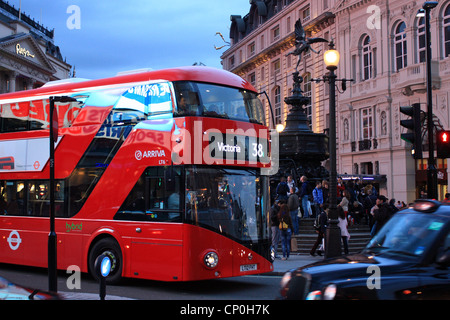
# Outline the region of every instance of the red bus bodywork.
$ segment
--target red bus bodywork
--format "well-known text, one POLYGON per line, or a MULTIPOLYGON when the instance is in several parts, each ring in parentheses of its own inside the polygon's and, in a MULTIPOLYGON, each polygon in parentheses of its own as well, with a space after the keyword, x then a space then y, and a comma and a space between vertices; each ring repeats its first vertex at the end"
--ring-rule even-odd
MULTIPOLYGON (((272 271, 271 261, 232 239, 217 232, 190 223, 175 223, 113 220, 115 215, 140 177, 149 166, 171 166, 174 152, 178 152, 178 159, 194 164, 209 165, 211 159, 199 157, 194 148, 201 150, 208 147, 209 141, 201 138, 203 132, 213 131, 242 130, 269 138, 267 128, 258 124, 229 120, 191 116, 160 120, 146 120, 147 129, 133 128, 111 161, 79 212, 72 217, 56 217, 58 269, 66 269, 72 265, 79 266, 82 272, 88 272, 89 258, 92 248, 99 240, 108 238, 116 241, 120 249, 122 265, 121 276, 168 281, 186 281, 245 275, 272 271), (220 260, 216 268, 205 267, 204 257, 207 252, 215 252, 220 260), (247 269, 240 266, 257 266, 247 269), (194 150, 189 155, 186 150, 194 150)), ((119 76, 106 79, 51 85, 28 91, 0 95, 0 105, 14 102, 44 101, 42 106, 35 102, 29 106, 28 119, 39 122, 48 119, 48 96, 82 95, 93 90, 110 90, 130 87, 155 80, 172 81, 191 81, 221 85, 255 92, 254 88, 246 81, 228 72, 204 67, 187 67, 119 76)), ((66 180, 74 170, 114 107, 103 102, 98 105, 86 104, 82 107, 62 103, 58 107, 59 123, 59 139, 55 153, 55 180, 66 180), (73 120, 69 126, 64 124, 68 118, 73 120)), ((12 216, 0 211, 0 262, 41 267, 47 267, 47 245, 49 229, 49 218, 37 216, 12 216)), ((49 168, 48 157, 30 160, 21 167, 0 169, 0 181, 40 181, 49 179, 49 168)), ((24 145, 48 143, 49 129, 0 133, 0 143, 14 143, 25 140, 24 145)), ((253 168, 267 167, 267 164, 245 162, 226 165, 253 168)), ((11 158, 5 156, 1 163, 5 167, 11 158)), ((41 208, 46 205, 44 200, 39 203, 41 208)))

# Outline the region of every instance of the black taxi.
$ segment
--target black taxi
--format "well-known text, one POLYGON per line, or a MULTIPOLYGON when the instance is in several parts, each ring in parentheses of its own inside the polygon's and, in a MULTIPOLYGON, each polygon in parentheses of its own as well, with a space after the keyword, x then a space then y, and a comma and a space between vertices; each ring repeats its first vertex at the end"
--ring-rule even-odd
POLYGON ((412 207, 396 213, 372 239, 361 253, 326 259, 300 268, 288 271, 283 277, 281 283, 281 299, 319 300, 366 299, 373 300, 450 299, 450 205, 431 200, 417 200, 412 207))

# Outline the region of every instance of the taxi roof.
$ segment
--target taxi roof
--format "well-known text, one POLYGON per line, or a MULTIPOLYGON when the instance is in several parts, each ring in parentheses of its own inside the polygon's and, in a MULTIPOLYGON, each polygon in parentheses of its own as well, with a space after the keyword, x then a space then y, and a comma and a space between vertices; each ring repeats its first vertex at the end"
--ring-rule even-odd
POLYGON ((428 199, 419 199, 414 202, 413 206, 408 209, 418 212, 425 213, 429 213, 446 216, 450 217, 450 203, 446 202, 441 202, 436 200, 428 199))

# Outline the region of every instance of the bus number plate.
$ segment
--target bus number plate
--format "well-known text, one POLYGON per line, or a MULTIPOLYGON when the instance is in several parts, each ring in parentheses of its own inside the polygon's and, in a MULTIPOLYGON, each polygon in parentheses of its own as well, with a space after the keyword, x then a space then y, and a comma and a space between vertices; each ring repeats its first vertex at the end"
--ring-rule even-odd
POLYGON ((253 271, 257 270, 257 264, 250 264, 248 265, 241 265, 240 267, 240 271, 243 272, 249 271, 253 271))

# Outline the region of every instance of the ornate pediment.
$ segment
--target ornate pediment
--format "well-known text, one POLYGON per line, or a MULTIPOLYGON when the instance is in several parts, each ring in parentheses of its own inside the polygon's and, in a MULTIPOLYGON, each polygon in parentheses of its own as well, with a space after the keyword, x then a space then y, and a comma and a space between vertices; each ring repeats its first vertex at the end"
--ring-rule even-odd
POLYGON ((16 67, 20 65, 28 69, 38 69, 42 72, 52 74, 56 72, 52 65, 32 35, 28 34, 19 34, 0 39, 0 62, 9 63, 12 67, 16 67))

